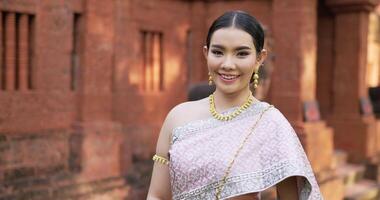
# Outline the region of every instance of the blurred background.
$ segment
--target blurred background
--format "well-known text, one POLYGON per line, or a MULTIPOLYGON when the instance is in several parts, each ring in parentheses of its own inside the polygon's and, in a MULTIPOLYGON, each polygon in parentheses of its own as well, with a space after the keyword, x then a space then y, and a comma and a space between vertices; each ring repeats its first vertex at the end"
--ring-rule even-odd
MULTIPOLYGON (((238 9, 252 14, 262 23, 266 33, 266 46, 269 56, 260 72, 260 84, 256 94, 259 99, 269 102, 281 110, 294 127, 308 155, 326 200, 348 200, 379 199, 380 167, 380 100, 380 9, 378 0, 98 0, 0 0, 0 200, 41 199, 123 199, 138 200, 146 198, 152 167, 151 157, 154 153, 157 139, 161 125, 168 111, 177 104, 187 100, 190 92, 193 96, 200 96, 207 83, 207 68, 202 52, 208 28, 213 20, 226 11, 238 9)), ((263 194, 265 200, 273 199, 275 195, 273 189, 263 194)))

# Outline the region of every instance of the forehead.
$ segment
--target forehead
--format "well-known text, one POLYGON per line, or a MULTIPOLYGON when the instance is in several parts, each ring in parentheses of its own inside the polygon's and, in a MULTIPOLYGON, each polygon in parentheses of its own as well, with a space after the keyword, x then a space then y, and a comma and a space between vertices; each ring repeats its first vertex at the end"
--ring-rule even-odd
POLYGON ((216 30, 213 34, 210 43, 211 45, 216 44, 221 45, 226 47, 247 46, 254 47, 252 36, 243 30, 232 27, 228 28, 224 28, 216 30))

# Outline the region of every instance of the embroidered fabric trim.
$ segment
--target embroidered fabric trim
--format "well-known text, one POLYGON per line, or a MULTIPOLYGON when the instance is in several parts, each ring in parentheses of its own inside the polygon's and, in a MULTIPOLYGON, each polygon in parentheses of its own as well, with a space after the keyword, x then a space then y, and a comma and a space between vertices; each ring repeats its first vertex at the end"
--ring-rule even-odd
MULTIPOLYGON (((238 116, 235 118, 229 121, 220 121, 210 117, 211 118, 201 120, 193 121, 178 127, 174 128, 172 132, 172 139, 171 144, 173 144, 178 141, 183 139, 190 135, 191 135, 196 132, 198 132, 216 127, 226 123, 230 123, 243 118, 253 116, 259 113, 269 105, 268 103, 263 102, 259 102, 252 105, 246 110, 238 116)), ((231 108, 221 114, 226 114, 232 112, 233 112, 234 108, 231 108)))
MULTIPOLYGON (((307 172, 302 170, 301 169, 298 164, 303 164, 296 162, 287 160, 262 171, 253 173, 243 174, 237 176, 229 177, 226 182, 225 187, 221 194, 221 199, 224 199, 233 197, 248 193, 259 192, 273 186, 279 182, 289 177, 294 176, 301 176, 306 180, 303 184, 305 185, 300 193, 300 200, 306 200, 309 196, 311 192, 311 188, 310 181, 306 179, 307 175, 307 172)), ((189 192, 178 195, 173 197, 174 200, 210 200, 215 199, 215 190, 221 180, 211 183, 205 186, 201 187, 189 192)), ((318 196, 314 196, 309 199, 321 199, 322 197, 318 196)))

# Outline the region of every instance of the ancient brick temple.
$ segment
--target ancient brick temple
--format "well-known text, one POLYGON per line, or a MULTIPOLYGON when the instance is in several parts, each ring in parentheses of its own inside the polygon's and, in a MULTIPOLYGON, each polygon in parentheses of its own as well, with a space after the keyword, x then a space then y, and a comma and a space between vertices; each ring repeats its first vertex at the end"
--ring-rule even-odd
MULTIPOLYGON (((270 55, 265 64, 259 96, 279 108, 294 126, 309 157, 326 200, 359 199, 379 199, 380 167, 380 132, 379 121, 372 112, 368 89, 380 85, 380 10, 378 0, 98 0, 0 0, 0 199, 145 199, 152 165, 151 159, 160 127, 168 111, 175 105, 186 100, 189 88, 207 79, 207 69, 202 53, 208 26, 218 16, 228 10, 238 9, 246 11, 257 17, 265 28, 267 36, 266 46, 270 55)), ((272 199, 269 191, 266 199, 272 199)))

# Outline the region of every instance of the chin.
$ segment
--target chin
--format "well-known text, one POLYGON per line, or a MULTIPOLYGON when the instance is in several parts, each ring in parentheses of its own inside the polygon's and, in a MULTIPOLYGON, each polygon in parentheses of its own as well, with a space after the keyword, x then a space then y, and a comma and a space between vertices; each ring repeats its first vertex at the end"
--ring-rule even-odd
POLYGON ((225 84, 219 82, 219 84, 217 81, 216 86, 217 90, 222 93, 227 94, 231 94, 238 93, 244 91, 245 91, 246 87, 250 88, 249 87, 248 83, 246 86, 241 84, 233 84, 229 85, 225 84))
POLYGON ((239 88, 233 87, 228 87, 222 86, 218 87, 217 85, 217 90, 221 92, 221 93, 228 94, 233 94, 238 92, 241 91, 239 88))

